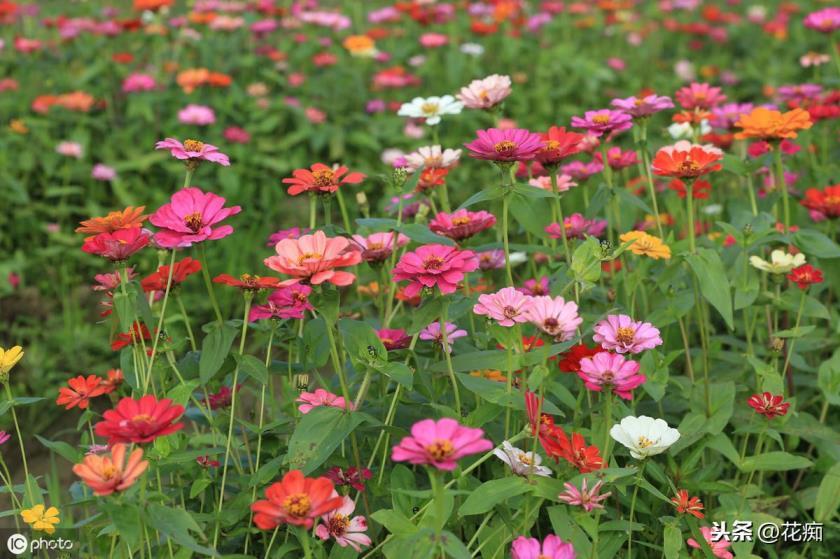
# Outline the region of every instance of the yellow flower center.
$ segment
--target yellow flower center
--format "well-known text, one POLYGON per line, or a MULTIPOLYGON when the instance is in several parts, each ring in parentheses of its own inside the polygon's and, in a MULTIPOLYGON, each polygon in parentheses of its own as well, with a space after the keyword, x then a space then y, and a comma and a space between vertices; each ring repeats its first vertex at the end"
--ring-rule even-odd
POLYGON ((508 140, 504 140, 499 142, 494 145, 494 149, 497 153, 502 154, 508 154, 514 152, 517 146, 515 142, 508 140))
POLYGON ((151 416, 147 414, 138 414, 132 418, 132 423, 151 423, 153 420, 152 416, 151 416))
POLYGON ((432 116, 437 114, 440 106, 436 103, 428 102, 421 105, 421 112, 425 115, 432 116))
POLYGON ((323 187, 330 186, 334 184, 334 172, 329 169, 322 169, 312 173, 314 178, 315 185, 319 187, 323 187))
POLYGON ((203 142, 196 140, 188 139, 183 142, 184 149, 187 151, 196 152, 201 152, 205 145, 203 142))
POLYGON ((533 460, 528 454, 524 452, 520 452, 518 455, 518 460, 522 463, 529 466, 533 464, 533 460))
POLYGON ((697 173, 700 169, 700 165, 696 162, 690 159, 687 159, 680 164, 680 172, 684 174, 689 175, 697 173))
POLYGON ((644 436, 640 436, 638 440, 637 446, 642 449, 647 448, 653 445, 654 441, 651 440, 644 436))
POLYGON ((348 516, 343 515, 337 512, 329 521, 329 530, 332 535, 336 536, 340 536, 344 534, 348 529, 350 524, 350 520, 348 516))
POLYGON ((287 497, 283 503, 283 507, 288 514, 294 517, 301 518, 305 517, 311 509, 311 502, 309 496, 304 493, 298 493, 287 497))
POLYGON ((457 226, 466 225, 470 223, 471 222, 471 218, 467 216, 461 216, 463 217, 459 217, 452 219, 452 223, 457 226))
POLYGON ((196 212, 188 215, 184 217, 184 224, 194 232, 198 232, 201 228, 202 224, 202 216, 200 212, 196 212))
POLYGON ((117 472, 117 468, 111 463, 106 463, 102 469, 102 475, 103 479, 107 480, 111 480, 116 476, 117 472))
POLYGON ((619 327, 616 336, 616 340, 620 343, 625 344, 629 344, 633 343, 635 335, 635 329, 631 327, 619 327))
POLYGON ((444 260, 437 256, 430 256, 424 261, 423 265, 425 270, 436 270, 441 268, 443 264, 444 260))
POLYGON ((301 264, 308 260, 317 260, 322 259, 323 255, 319 253, 302 253, 298 258, 298 264, 301 264))
POLYGON ((608 115, 598 115, 592 118, 593 122, 600 125, 608 124, 610 121, 610 116, 608 115))
POLYGON ((513 307, 509 306, 505 306, 503 309, 503 313, 506 318, 512 318, 516 317, 520 314, 518 310, 513 307))
POLYGON ((431 444, 426 446, 425 449, 428 455, 435 461, 443 461, 453 454, 454 450, 454 447, 451 441, 447 439, 438 439, 431 444))

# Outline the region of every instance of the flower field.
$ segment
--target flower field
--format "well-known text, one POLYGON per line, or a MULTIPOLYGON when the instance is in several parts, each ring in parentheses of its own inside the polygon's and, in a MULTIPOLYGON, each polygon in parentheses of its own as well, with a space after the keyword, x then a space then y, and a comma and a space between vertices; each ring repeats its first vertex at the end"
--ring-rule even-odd
POLYGON ((827 1, 725 0, 454 1, 175 0, 0 2, 0 485, 0 548, 12 557, 390 559, 835 558, 840 504, 840 250, 837 221, 840 217, 840 9, 827 1))

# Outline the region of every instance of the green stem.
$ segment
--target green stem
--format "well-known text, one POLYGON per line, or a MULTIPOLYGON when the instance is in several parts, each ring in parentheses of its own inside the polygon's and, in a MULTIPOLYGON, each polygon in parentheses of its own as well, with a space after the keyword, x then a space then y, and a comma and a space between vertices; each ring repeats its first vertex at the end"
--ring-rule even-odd
POLYGON ((317 199, 315 194, 309 194, 309 229, 314 230, 316 226, 317 212, 317 199))
POLYGON ((664 233, 660 216, 656 191, 651 169, 650 157, 648 152, 647 143, 647 128, 648 120, 645 118, 639 121, 640 127, 640 136, 637 145, 642 157, 642 164, 644 171, 648 188, 652 203, 657 230, 660 238, 664 240, 664 233))
POLYGON ((447 366, 448 374, 452 385, 455 401, 456 414, 460 417, 461 411, 461 403, 457 379, 454 372, 451 357, 451 348, 449 344, 446 326, 447 322, 449 301, 444 298, 440 319, 440 326, 441 342, 447 366))
POLYGON ((191 350, 196 352, 197 348, 196 341, 194 335, 186 309, 180 296, 176 294, 175 298, 180 310, 190 343, 191 350))
MULTIPOLYGON (((795 322, 794 333, 797 334, 800 324, 806 298, 806 290, 802 288, 801 292, 800 301, 795 322)), ((796 335, 791 338, 789 346, 787 350, 784 365, 781 371, 781 375, 785 377, 788 369, 796 340, 796 335)))
POLYGON ((640 466, 635 483, 634 491, 632 496, 629 517, 630 526, 628 533, 628 550, 627 559, 632 559, 632 550, 633 526, 635 507, 640 482, 643 478, 643 473, 646 463, 643 459, 640 466))
POLYGON ((552 190, 554 195, 553 199, 554 211, 557 217, 557 222, 560 228, 562 241, 564 249, 564 255, 567 265, 571 266, 571 256, 569 248, 569 244, 567 236, 561 202, 561 194, 558 189, 558 184, 556 172, 555 168, 550 174, 552 190))
POLYGON ((35 497, 32 493, 29 481, 29 472, 24 444, 15 409, 14 400, 9 383, 6 381, 5 388, 6 395, 10 404, 10 409, 16 434, 18 439, 25 479, 24 480, 24 490, 30 499, 31 505, 37 504, 35 501, 35 497))
POLYGON ((685 181, 687 212, 688 224, 688 232, 687 234, 689 242, 689 250, 691 254, 696 254, 696 242, 695 237, 696 235, 694 219, 693 192, 694 179, 690 178, 686 178, 685 181))
POLYGON ((788 189, 784 174, 784 170, 780 145, 773 145, 776 176, 775 180, 777 185, 781 190, 782 194, 784 225, 784 233, 788 234, 790 230, 790 206, 788 189))
POLYGON ((341 189, 336 191, 336 195, 338 202, 343 224, 347 234, 352 234, 353 230, 352 230, 348 212, 341 189))
POLYGON ((175 265, 175 250, 172 250, 169 265, 168 275, 159 317, 157 327, 154 333, 154 340, 152 346, 152 350, 148 364, 143 389, 144 395, 148 389, 148 384, 152 376, 152 367, 157 354, 157 348, 163 329, 167 304, 171 288, 173 273, 175 265))
POLYGON ((210 276, 204 243, 199 243, 199 249, 202 275, 216 318, 220 325, 224 322, 214 290, 210 276))
POLYGON ((603 460, 607 466, 609 462, 610 432, 612 420, 612 404, 613 394, 611 390, 604 393, 605 398, 604 409, 604 432, 602 452, 603 460))

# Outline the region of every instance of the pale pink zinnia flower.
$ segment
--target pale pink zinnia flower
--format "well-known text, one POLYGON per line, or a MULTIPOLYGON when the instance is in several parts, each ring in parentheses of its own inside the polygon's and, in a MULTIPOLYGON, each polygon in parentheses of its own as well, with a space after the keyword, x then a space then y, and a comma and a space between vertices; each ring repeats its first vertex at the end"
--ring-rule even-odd
POLYGON ((566 490, 558 496, 558 499, 570 505, 577 506, 581 506, 586 512, 590 512, 594 509, 603 509, 604 505, 600 502, 610 497, 611 493, 598 494, 604 480, 599 480, 589 491, 587 488, 587 479, 583 478, 580 490, 570 482, 563 483, 566 490))
POLYGON ((462 102, 465 107, 473 109, 489 109, 499 104, 512 93, 511 82, 511 78, 506 75, 493 74, 482 79, 472 81, 468 86, 462 87, 460 91, 456 97, 462 102))
POLYGON ((490 450, 493 446, 492 442, 484 438, 484 433, 483 429, 464 427, 455 420, 450 418, 444 418, 436 421, 431 419, 422 420, 414 424, 411 429, 411 436, 403 438, 399 444, 393 447, 391 459, 397 462, 407 462, 414 464, 430 465, 440 470, 451 471, 457 467, 457 462, 460 458, 490 450))
POLYGON ((436 168, 450 168, 458 162, 461 154, 461 150, 449 149, 443 149, 441 145, 422 146, 414 152, 408 154, 404 154, 405 166, 408 171, 413 172, 422 167, 423 169, 436 168))
POLYGON ((194 162, 207 161, 225 166, 231 165, 228 156, 220 151, 216 146, 202 142, 197 140, 187 139, 183 143, 174 138, 166 138, 165 140, 156 142, 155 149, 165 149, 169 150, 171 155, 177 159, 187 162, 194 162))
POLYGON ((456 241, 460 241, 468 238, 495 225, 496 219, 494 215, 486 211, 472 212, 466 209, 461 209, 452 213, 440 212, 429 222, 429 228, 435 233, 452 239, 456 241))
POLYGON ((308 414, 313 408, 323 406, 333 407, 341 409, 354 410, 352 403, 347 403, 344 398, 330 392, 321 388, 317 388, 314 392, 302 392, 295 401, 301 404, 297 409, 303 414, 308 414))
POLYGON ((475 314, 486 316, 498 322, 499 326, 511 327, 518 323, 528 322, 527 313, 532 304, 530 297, 522 293, 513 287, 506 287, 493 294, 483 294, 478 297, 478 303, 472 308, 475 314))
MULTIPOLYGON (((361 547, 371 545, 371 539, 364 533, 367 529, 367 523, 364 516, 351 517, 355 509, 355 502, 350 496, 343 496, 341 506, 321 516, 321 522, 317 527, 315 531, 316 536, 323 540, 334 538, 339 546, 344 547, 349 546, 357 552, 361 551, 361 547)), ((340 497, 334 489, 330 499, 340 497)))
POLYGON ((532 304, 529 308, 527 314, 528 320, 544 332, 552 336, 558 341, 566 341, 573 336, 578 326, 582 323, 582 319, 578 314, 578 305, 574 302, 566 302, 563 297, 538 296, 532 298, 532 304))
POLYGON ((407 236, 401 233, 389 232, 381 232, 371 234, 366 237, 362 235, 353 235, 352 239, 358 244, 361 249, 361 257, 363 261, 371 263, 380 263, 388 259, 392 254, 395 249, 402 247, 408 244, 410 240, 407 236))
POLYGON ((512 542, 511 553, 511 559, 575 559, 576 555, 573 545, 564 541, 554 534, 550 534, 541 542, 537 539, 520 536, 512 542))
POLYGON ((238 214, 241 210, 240 206, 224 207, 226 199, 212 193, 206 193, 194 186, 180 190, 171 196, 171 201, 157 210, 148 220, 160 230, 154 236, 155 243, 164 248, 187 248, 200 241, 221 239, 233 233, 234 229, 229 225, 214 228, 212 227, 230 216, 238 214))
POLYGON ((356 246, 348 239, 342 237, 328 238, 323 231, 316 231, 313 235, 304 235, 297 239, 289 238, 279 241, 275 247, 277 255, 266 258, 264 262, 267 267, 278 272, 289 275, 295 278, 282 283, 288 285, 304 281, 316 285, 327 282, 337 286, 348 286, 355 280, 355 274, 348 272, 335 270, 335 268, 349 267, 361 263, 361 255, 356 246))
POLYGON ((451 344, 454 340, 468 335, 467 330, 459 329, 456 324, 449 322, 445 323, 445 335, 441 335, 441 326, 439 321, 431 323, 420 332, 419 339, 426 341, 432 341, 441 346, 447 353, 451 353, 451 344))
POLYGON ((117 176, 116 172, 113 168, 103 164, 97 164, 92 168, 91 175, 93 179, 105 182, 113 181, 117 176))
POLYGON ((600 392, 605 388, 614 392, 623 399, 628 400, 632 398, 631 391, 647 381, 645 375, 639 373, 639 363, 631 360, 626 360, 623 355, 606 352, 599 352, 592 357, 588 357, 580 359, 580 368, 577 374, 584 382, 587 389, 600 392))
POLYGON ((464 277, 466 273, 471 272, 478 268, 478 259, 474 252, 438 244, 420 246, 417 250, 403 254, 392 273, 394 281, 408 280, 410 283, 405 287, 404 292, 407 297, 414 297, 420 294, 423 288, 438 288, 442 294, 450 294, 456 291, 457 285, 464 277))
POLYGON ((505 129, 492 128, 485 130, 477 130, 477 138, 464 146, 470 151, 470 156, 474 158, 502 162, 527 161, 533 159, 543 146, 540 135, 524 129, 514 128, 505 129))
MULTIPOLYGON (((561 193, 566 192, 572 188, 578 186, 571 176, 566 174, 559 174, 557 178, 556 192, 561 193)), ((532 177, 528 182, 529 185, 549 191, 553 190, 552 182, 549 176, 532 177)))
POLYGON ((180 123, 202 126, 206 126, 215 123, 215 114, 212 108, 202 105, 189 104, 177 114, 180 123))
MULTIPOLYGON (((711 549, 715 557, 719 559, 733 559, 734 555, 726 549, 732 544, 729 540, 722 538, 715 540, 711 528, 707 526, 702 526, 700 530, 704 538, 711 549)), ((695 539, 691 538, 687 540, 688 546, 697 549, 701 549, 701 546, 695 539)))
POLYGON ((83 156, 83 146, 77 142, 63 141, 57 145, 55 150, 58 154, 79 159, 83 156))
POLYGON ((639 353, 645 350, 655 348, 663 343, 658 329, 651 324, 633 320, 629 315, 610 315, 604 320, 595 325, 593 339, 597 343, 601 344, 603 349, 620 353, 639 353))

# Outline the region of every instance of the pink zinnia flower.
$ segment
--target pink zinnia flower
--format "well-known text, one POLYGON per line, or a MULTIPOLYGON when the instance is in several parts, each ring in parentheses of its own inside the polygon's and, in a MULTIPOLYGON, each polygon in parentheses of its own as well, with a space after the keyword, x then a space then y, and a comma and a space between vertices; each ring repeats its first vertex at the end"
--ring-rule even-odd
POLYGON ((82 249, 85 253, 101 256, 115 262, 125 260, 149 244, 152 234, 147 230, 140 227, 125 228, 112 232, 104 232, 85 239, 82 249))
POLYGON ((472 212, 466 209, 461 209, 451 213, 439 212, 429 223, 429 227, 433 232, 447 237, 457 241, 463 240, 468 238, 495 225, 496 219, 494 215, 486 211, 472 212))
POLYGON ((633 117, 623 112, 606 109, 599 109, 601 110, 586 111, 583 118, 575 116, 570 120, 573 127, 586 129, 591 134, 596 137, 600 137, 604 134, 616 134, 630 129, 633 125, 633 117))
POLYGON ((583 478, 580 490, 571 483, 563 483, 566 490, 558 496, 558 499, 570 505, 577 506, 581 506, 586 512, 590 512, 595 509, 603 509, 604 505, 600 502, 610 497, 611 493, 598 494, 604 480, 599 480, 589 491, 587 488, 587 479, 583 478))
POLYGON ((432 322, 420 332, 419 339, 426 341, 432 341, 441 346, 447 353, 451 353, 451 344, 454 340, 468 335, 467 331, 462 329, 458 329, 457 325, 448 321, 445 326, 445 336, 441 334, 441 327, 440 322, 432 322))
POLYGON ((511 559, 575 559, 576 555, 572 544, 564 542, 557 536, 552 534, 547 536, 542 543, 537 539, 520 536, 513 541, 511 549, 511 559))
POLYGON ((550 278, 545 276, 538 279, 530 279, 525 281, 523 286, 516 289, 522 293, 531 297, 548 295, 550 291, 550 278))
POLYGON ((815 30, 822 33, 832 33, 840 28, 840 7, 829 7, 808 14, 803 22, 805 27, 815 30))
POLYGON ((274 290, 268 297, 265 305, 256 305, 251 308, 248 321, 253 321, 270 318, 289 319, 302 319, 305 312, 314 308, 309 302, 308 297, 312 290, 308 285, 296 284, 274 290))
POLYGON ((456 291, 457 285, 464 277, 466 273, 476 270, 478 266, 478 259, 474 252, 438 244, 420 246, 417 250, 403 254, 392 273, 394 281, 409 280, 409 284, 404 288, 405 296, 412 297, 419 295, 424 288, 438 288, 442 294, 450 294, 456 291))
POLYGON ((92 168, 91 175, 93 179, 106 182, 113 181, 117 176, 116 172, 113 168, 103 164, 97 164, 92 168))
POLYGON ((609 351, 614 351, 621 354, 626 353, 639 353, 645 350, 655 348, 663 343, 658 329, 651 324, 633 320, 629 315, 610 315, 604 320, 595 325, 593 339, 597 343, 601 344, 602 348, 609 351))
POLYGON ((215 228, 212 227, 230 216, 238 214, 241 210, 240 206, 224 207, 226 199, 212 193, 206 193, 195 187, 189 187, 181 190, 172 195, 170 203, 166 204, 157 210, 148 220, 160 230, 154 235, 155 243, 164 248, 184 248, 205 240, 215 240, 223 238, 233 233, 234 229, 230 224, 215 228))
POLYGON ((367 524, 364 516, 351 517, 355 509, 355 501, 349 496, 340 497, 334 489, 331 498, 342 498, 342 503, 340 507, 321 516, 322 523, 317 526, 314 534, 322 540, 335 539, 337 544, 342 547, 349 546, 357 552, 361 551, 361 546, 367 546, 371 545, 371 539, 364 533, 367 529, 367 524))
POLYGON ((358 244, 361 249, 361 257, 363 261, 371 263, 380 263, 388 259, 396 248, 402 247, 408 244, 410 240, 407 236, 401 233, 389 232, 380 232, 371 234, 366 237, 361 235, 353 235, 352 239, 358 244))
MULTIPOLYGON (((563 219, 567 238, 578 238, 583 239, 587 235, 596 237, 600 237, 604 232, 608 224, 606 220, 591 220, 585 219, 583 215, 579 213, 575 213, 570 216, 563 219)), ((553 223, 548 226, 545 229, 549 236, 556 239, 562 239, 562 231, 558 223, 553 223)))
POLYGON ((5 431, 0 431, 0 446, 9 440, 10 440, 11 436, 5 431))
POLYGON ((456 97, 462 102, 465 107, 472 109, 489 109, 499 104, 512 93, 511 82, 511 78, 506 75, 493 74, 482 79, 472 81, 468 86, 462 87, 459 93, 456 97))
POLYGON ((437 421, 430 419, 422 420, 414 424, 411 429, 411 436, 403 438, 399 444, 393 447, 391 459, 397 462, 408 462, 412 464, 430 465, 440 470, 451 471, 457 467, 457 460, 466 456, 483 452, 490 450, 493 446, 492 442, 484 438, 484 430, 477 428, 470 428, 460 425, 456 420, 449 418, 444 418, 437 421))
POLYGON ((574 161, 561 167, 561 172, 577 180, 585 180, 591 176, 602 172, 604 166, 599 161, 594 160, 587 163, 580 161, 574 161))
POLYGON ((505 255, 503 250, 498 249, 496 250, 491 250, 478 253, 479 267, 482 270, 491 270, 504 268, 505 264, 505 255))
POLYGON ((566 302, 563 297, 540 296, 532 298, 532 303, 527 312, 527 319, 544 332, 552 336, 558 341, 565 341, 571 338, 582 321, 578 314, 578 305, 574 302, 566 302))
POLYGON ((317 231, 313 234, 301 236, 298 240, 289 238, 279 241, 275 247, 277 255, 269 257, 264 260, 265 265, 271 269, 295 277, 282 283, 288 285, 304 281, 316 285, 327 282, 337 286, 346 286, 352 284, 355 279, 355 273, 334 270, 338 268, 353 266, 361 262, 361 254, 352 242, 342 237, 328 238, 323 231, 317 231))
POLYGON ((611 106, 618 110, 630 115, 634 118, 641 118, 646 117, 664 110, 675 108, 672 101, 669 97, 652 94, 647 96, 639 98, 634 96, 624 99, 612 99, 611 106))
POLYGON ((184 124, 188 124, 200 126, 206 126, 215 123, 215 114, 212 108, 202 105, 189 104, 177 114, 180 123, 184 124))
POLYGON ((325 406, 348 410, 354 410, 352 403, 345 402, 345 399, 324 389, 319 388, 312 392, 302 392, 295 401, 301 404, 298 408, 301 414, 306 414, 316 407, 325 406))
POLYGON ((223 137, 229 142, 241 144, 246 144, 250 142, 251 136, 245 129, 235 126, 230 126, 224 130, 223 137))
POLYGON ((267 241, 266 246, 273 247, 280 241, 284 239, 298 239, 301 235, 309 233, 309 229, 305 229, 298 227, 291 227, 293 228, 279 230, 269 236, 267 241))
POLYGON ((122 91, 126 93, 130 93, 148 91, 154 90, 157 86, 155 78, 151 75, 140 73, 134 73, 125 78, 122 84, 122 91))
POLYGON ((631 391, 646 381, 645 375, 639 373, 639 363, 631 360, 626 360, 624 356, 607 352, 599 352, 591 358, 587 357, 580 360, 580 368, 577 374, 584 382, 587 389, 600 392, 604 387, 614 392, 621 398, 628 400, 632 397, 631 391))
MULTIPOLYGON (((561 174, 556 177, 556 192, 561 193, 566 192, 572 188, 579 185, 572 179, 571 175, 561 174)), ((547 176, 534 177, 528 181, 529 185, 549 191, 553 191, 553 186, 551 181, 551 177, 547 176)))
POLYGON ((77 142, 61 141, 56 147, 56 153, 63 155, 67 157, 72 157, 80 160, 83 155, 83 149, 82 145, 77 142))
POLYGON ((706 83, 700 83, 692 82, 691 84, 680 89, 676 92, 675 97, 682 107, 687 110, 698 109, 708 110, 726 100, 726 96, 721 93, 721 88, 712 86, 706 83))
POLYGON ((387 350, 405 349, 409 346, 411 339, 403 329, 381 329, 376 332, 378 337, 387 350))
POLYGON ((472 308, 475 314, 486 316, 498 322, 499 326, 511 327, 518 323, 523 323, 528 321, 527 313, 532 305, 531 298, 512 287, 506 287, 493 294, 483 294, 478 297, 478 303, 472 308))
MULTIPOLYGON (((613 170, 619 170, 638 164, 638 161, 636 152, 632 150, 623 151, 620 147, 615 146, 609 148, 607 151, 607 162, 613 170)), ((600 153, 595 153, 593 158, 603 165, 602 154, 600 153)))
MULTIPOLYGON (((711 527, 704 526, 700 528, 701 533, 711 549, 715 557, 719 559, 733 559, 734 555, 726 549, 732 544, 726 538, 721 538, 716 541, 714 541, 711 527)), ((701 549, 701 546, 695 539, 691 538, 687 540, 687 544, 691 547, 697 549, 701 549)))
POLYGON ((533 159, 543 146, 540 135, 524 129, 505 129, 492 128, 477 131, 477 139, 465 145, 473 158, 504 162, 524 161, 533 159))
POLYGON ((230 162, 227 155, 220 152, 216 146, 196 140, 188 139, 182 143, 176 139, 172 138, 166 138, 165 140, 156 142, 155 149, 168 149, 171 155, 177 159, 187 162, 194 162, 207 161, 219 164, 223 166, 229 166, 230 162))

